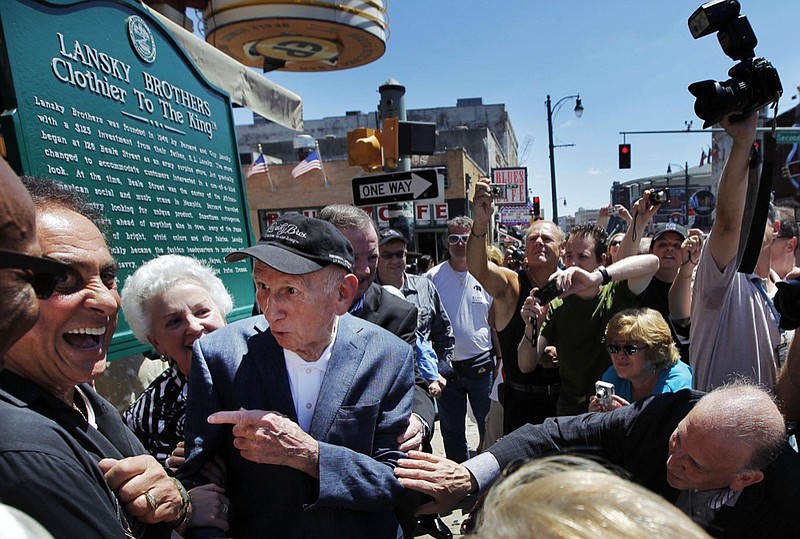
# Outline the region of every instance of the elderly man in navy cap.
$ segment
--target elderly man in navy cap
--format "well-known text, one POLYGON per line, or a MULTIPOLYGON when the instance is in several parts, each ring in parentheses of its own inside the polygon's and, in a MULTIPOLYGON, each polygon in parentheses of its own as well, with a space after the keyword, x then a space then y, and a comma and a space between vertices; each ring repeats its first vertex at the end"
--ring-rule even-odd
MULTIPOLYGON (((411 408, 414 377, 412 349, 398 337, 347 313, 358 288, 352 246, 331 223, 298 215, 286 215, 269 225, 256 245, 227 255, 227 262, 252 258, 257 303, 264 315, 238 321, 195 342, 187 409, 186 430, 188 457, 180 475, 202 482, 202 465, 219 454, 227 466, 230 536, 239 538, 260 537, 398 537, 399 527, 393 509, 405 492, 392 473, 400 453, 397 440, 406 427, 411 408)), ((196 531, 191 537, 212 537, 196 531)))

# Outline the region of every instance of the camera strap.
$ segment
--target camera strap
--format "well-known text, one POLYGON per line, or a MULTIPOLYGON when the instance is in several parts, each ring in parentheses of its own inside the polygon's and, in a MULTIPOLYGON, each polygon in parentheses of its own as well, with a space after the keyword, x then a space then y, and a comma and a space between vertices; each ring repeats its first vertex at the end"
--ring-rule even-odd
MULTIPOLYGON (((759 160, 755 150, 751 155, 751 160, 748 178, 748 184, 739 243, 740 260, 738 270, 739 272, 749 274, 753 272, 758 260, 764 235, 764 228, 768 214, 772 191, 775 157, 777 150, 777 145, 767 137, 764 137, 764 145, 763 160, 760 177, 758 171, 759 160)), ((775 126, 775 118, 773 118, 773 130, 775 126)))

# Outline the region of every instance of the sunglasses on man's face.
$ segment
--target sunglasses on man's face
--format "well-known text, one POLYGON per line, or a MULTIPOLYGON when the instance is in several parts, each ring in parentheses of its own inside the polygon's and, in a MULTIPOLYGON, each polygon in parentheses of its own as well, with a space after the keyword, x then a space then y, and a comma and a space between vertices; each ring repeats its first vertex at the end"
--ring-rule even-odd
POLYGON ((387 252, 381 252, 380 257, 385 260, 390 260, 394 258, 400 259, 404 258, 406 253, 404 249, 403 251, 387 252))
POLYGON ((649 346, 647 345, 626 344, 624 345, 612 344, 608 344, 607 349, 609 354, 616 354, 621 351, 627 356, 631 356, 635 355, 649 346))
POLYGON ((46 299, 51 296, 57 284, 69 267, 67 264, 51 259, 43 257, 36 257, 19 253, 0 250, 0 269, 17 269, 27 272, 27 279, 39 299, 46 299))
POLYGON ((455 245, 459 243, 463 243, 466 244, 469 238, 469 234, 450 234, 448 237, 448 243, 451 245, 455 245))

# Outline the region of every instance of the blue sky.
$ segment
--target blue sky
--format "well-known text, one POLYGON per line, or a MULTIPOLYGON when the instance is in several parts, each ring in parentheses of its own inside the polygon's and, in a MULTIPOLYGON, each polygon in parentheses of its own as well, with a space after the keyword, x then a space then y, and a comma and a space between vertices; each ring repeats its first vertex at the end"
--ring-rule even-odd
MULTIPOLYGON (((573 214, 579 207, 594 208, 607 202, 611 183, 664 173, 668 163, 698 165, 702 150, 709 146, 710 134, 629 135, 626 141, 632 144, 632 170, 618 170, 617 149, 623 138, 619 131, 681 130, 690 119, 697 130, 703 124, 693 113, 693 98, 686 89, 689 83, 704 79, 727 80, 727 70, 735 63, 723 53, 714 34, 695 41, 688 30, 687 19, 701 3, 682 0, 544 1, 534 0, 388 0, 390 34, 385 55, 369 65, 347 70, 313 74, 272 72, 266 77, 303 97, 305 119, 339 116, 350 110, 374 111, 379 99, 377 88, 392 76, 405 86, 407 108, 454 106, 458 98, 482 97, 485 104, 506 103, 534 194, 540 196, 547 215, 552 215, 545 102, 548 92, 554 102, 564 96, 580 93, 586 111, 580 119, 574 117, 574 100, 566 101, 554 119, 555 143, 576 145, 555 150, 558 196, 567 198, 567 206, 559 205, 559 215, 573 214)), ((746 15, 759 39, 755 54, 768 58, 779 71, 784 89, 779 111, 795 106, 800 76, 800 57, 796 44, 798 13, 797 0, 742 0, 742 14, 746 15)))

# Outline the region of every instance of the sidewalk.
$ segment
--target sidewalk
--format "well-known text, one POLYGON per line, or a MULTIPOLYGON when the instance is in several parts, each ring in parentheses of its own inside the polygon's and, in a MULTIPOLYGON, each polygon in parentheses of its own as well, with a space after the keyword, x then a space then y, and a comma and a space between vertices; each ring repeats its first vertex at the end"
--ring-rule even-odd
MULTIPOLYGON (((441 515, 442 520, 448 525, 454 537, 461 536, 460 531, 460 527, 462 522, 471 508, 473 501, 470 499, 461 506, 456 508, 449 513, 441 515)), ((478 429, 475 423, 468 417, 466 423, 466 433, 470 451, 475 451, 478 445, 479 439, 478 429)), ((434 454, 444 456, 445 452, 443 446, 443 442, 440 434, 439 423, 437 422, 432 444, 434 454)), ((424 538, 433 539, 432 535, 425 534, 415 536, 418 538, 424 538)))

